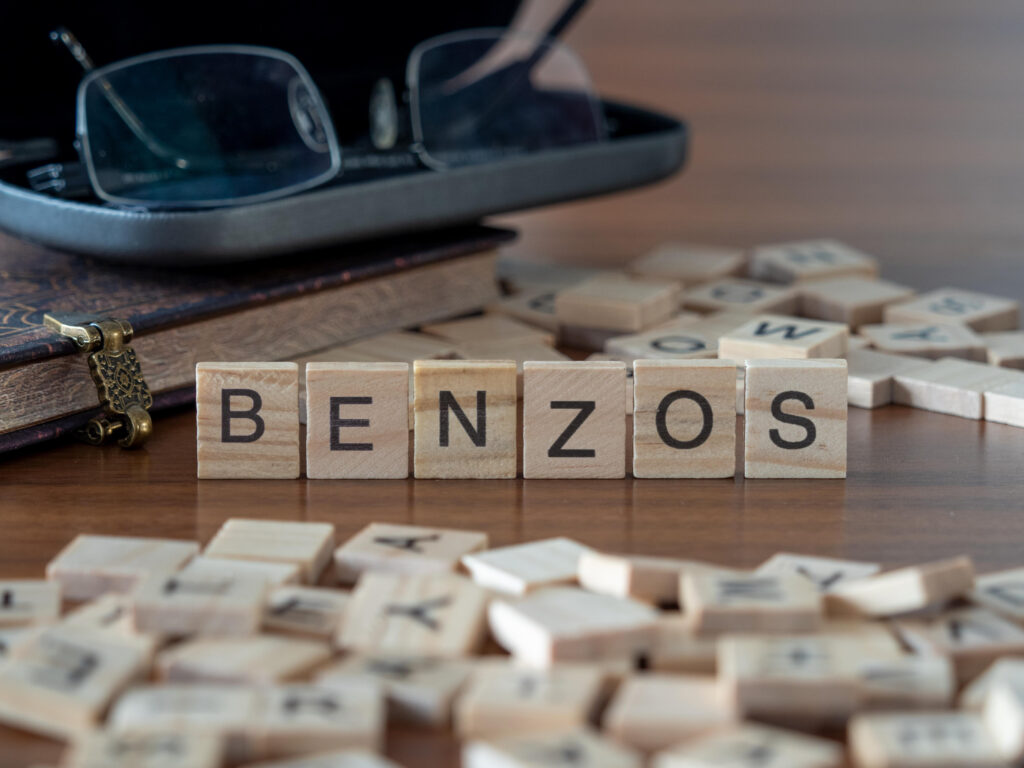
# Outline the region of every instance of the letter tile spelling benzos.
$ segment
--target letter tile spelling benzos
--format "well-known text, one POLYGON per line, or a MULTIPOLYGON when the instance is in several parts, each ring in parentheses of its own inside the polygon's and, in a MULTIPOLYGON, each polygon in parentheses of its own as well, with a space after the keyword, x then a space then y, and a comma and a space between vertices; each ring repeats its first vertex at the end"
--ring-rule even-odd
POLYGON ((830 593, 830 600, 835 600, 848 610, 852 610, 861 615, 872 617, 886 617, 924 609, 968 594, 974 586, 974 573, 971 560, 965 556, 890 571, 867 578, 836 585, 830 593))
POLYGON ((490 604, 488 615, 492 636, 519 661, 531 666, 544 667, 562 661, 632 660, 650 650, 659 615, 653 607, 636 601, 591 593, 573 587, 551 587, 531 594, 516 602, 499 599, 490 604))
POLYGON ((954 357, 985 363, 986 351, 983 340, 968 327, 952 323, 901 323, 890 324, 866 325, 860 328, 860 334, 869 341, 872 346, 881 352, 933 359, 945 357, 954 357))
POLYGON ((135 735, 123 735, 97 730, 87 734, 74 743, 64 764, 68 768, 170 768, 220 768, 223 763, 224 744, 222 740, 213 734, 173 732, 135 735))
POLYGON ((799 294, 795 288, 771 283, 735 278, 724 278, 710 283, 686 290, 683 295, 683 305, 685 309, 706 312, 725 310, 750 314, 770 313, 782 315, 795 315, 799 309, 799 294))
POLYGON ((311 479, 402 479, 409 475, 409 426, 408 409, 401 407, 409 399, 409 364, 403 363, 382 363, 309 363, 306 368, 307 433, 306 438, 306 476, 311 479))
POLYGON ((0 721, 25 730, 61 739, 69 739, 95 726, 113 697, 146 669, 147 659, 134 646, 94 635, 82 636, 71 628, 50 628, 37 635, 18 650, 17 656, 0 665, 0 721))
POLYGON ((753 478, 846 478, 847 444, 847 365, 845 360, 750 360, 746 368, 745 442, 745 477, 753 478))
POLYGON ((198 363, 196 369, 197 438, 198 478, 269 478, 292 479, 299 477, 298 365, 289 362, 226 363, 198 363))
POLYGON ((478 662, 455 706, 455 730, 460 738, 495 738, 533 733, 569 730, 584 725, 597 709, 605 682, 605 674, 598 665, 560 664, 545 670, 518 667, 506 660, 478 662))
POLYGON ((366 652, 393 652, 432 656, 463 656, 475 652, 483 640, 485 616, 488 597, 484 590, 464 577, 447 573, 408 575, 380 573, 366 573, 360 580, 352 595, 345 620, 336 638, 336 646, 348 650, 366 652))
POLYGON ((326 661, 332 656, 330 647, 326 642, 270 635, 254 635, 240 638, 195 638, 177 644, 162 652, 157 658, 156 669, 161 679, 173 682, 189 682, 267 684, 298 679, 326 661))
POLYGON ((992 295, 953 288, 942 288, 919 296, 911 301, 892 305, 885 309, 885 323, 946 322, 956 322, 967 326, 978 332, 1007 331, 1016 330, 1018 326, 1020 305, 1017 301, 992 295))
POLYGON ((682 744, 658 754, 652 762, 652 768, 840 768, 843 764, 843 747, 834 741, 753 723, 744 723, 682 744))
POLYGON ((739 249, 705 245, 669 242, 662 244, 627 265, 626 270, 633 274, 648 278, 677 281, 686 286, 697 285, 740 273, 746 264, 746 254, 739 249))
POLYGON ((414 362, 414 465, 416 478, 513 478, 516 474, 517 444, 517 377, 515 361, 419 361, 414 362))
POLYGON ((506 594, 519 595, 547 586, 570 584, 576 581, 581 556, 590 550, 586 547, 570 539, 560 537, 502 547, 463 556, 461 562, 470 573, 474 581, 486 589, 506 594))
POLYGON ((621 273, 603 273, 558 292, 555 299, 556 316, 560 325, 625 333, 634 333, 668 320, 678 308, 679 284, 662 280, 633 279, 621 273))
POLYGON ((818 279, 851 276, 877 277, 879 269, 877 260, 842 243, 832 240, 814 240, 762 246, 754 249, 751 255, 749 273, 754 278, 786 283, 802 283, 818 279))
POLYGON ((328 639, 338 631, 350 598, 349 592, 336 589, 283 585, 271 589, 266 598, 262 623, 263 630, 328 639))
POLYGON ((720 358, 739 360, 767 358, 782 359, 834 358, 845 356, 847 350, 848 326, 839 323, 766 314, 753 317, 747 323, 721 335, 718 345, 718 354, 720 358))
POLYGON ((914 289, 885 280, 853 276, 812 281, 800 287, 802 314, 807 317, 844 323, 855 329, 870 323, 881 323, 885 307, 914 296, 914 289))
POLYGON ((262 619, 267 583, 262 577, 226 573, 208 574, 182 572, 168 575, 153 574, 140 584, 132 596, 133 623, 138 631, 170 636, 205 635, 235 636, 252 634, 258 630, 262 619))
POLYGON ((619 742, 643 752, 655 752, 734 723, 738 718, 735 704, 721 689, 714 676, 643 674, 629 676, 619 686, 611 703, 602 718, 603 729, 619 742))
POLYGON ((694 630, 700 635, 711 636, 731 632, 764 632, 787 633, 815 631, 820 625, 822 617, 822 598, 817 588, 805 578, 792 573, 766 574, 729 573, 687 570, 682 577, 681 585, 682 602, 693 623, 694 630))
POLYGON ((204 550, 204 555, 208 557, 296 564, 300 568, 304 583, 315 583, 330 560, 334 547, 334 525, 326 523, 299 522, 232 518, 224 523, 204 550))
POLYGON ((634 365, 633 475, 638 478, 726 478, 735 475, 736 395, 736 365, 727 360, 688 361, 678 360, 637 360, 634 365))
POLYGON ((848 742, 854 765, 858 768, 961 768, 966 765, 975 768, 1004 768, 1008 763, 1000 755, 996 743, 980 716, 974 713, 952 712, 927 712, 917 713, 901 712, 889 714, 859 714, 851 720, 848 731, 848 742))
POLYGON ((397 721, 440 727, 446 726, 451 722, 453 703, 465 684, 478 661, 469 659, 411 655, 370 653, 351 655, 319 672, 315 680, 319 686, 344 688, 352 677, 375 679, 383 688, 388 701, 389 717, 397 721))
POLYGON ((507 768, 571 768, 575 766, 586 766, 590 768, 642 768, 643 760, 641 756, 609 739, 603 737, 588 728, 559 733, 540 733, 488 741, 469 741, 462 747, 462 768, 493 768, 498 765, 507 768))
POLYGON ((421 574, 455 571, 462 556, 487 549, 488 536, 483 532, 381 523, 371 523, 337 549, 334 556, 337 577, 340 583, 353 583, 364 573, 373 571, 409 574, 421 574))
POLYGON ((61 599, 60 584, 51 581, 23 579, 21 580, 0 580, 0 628, 48 623, 56 620, 60 613, 61 599))
POLYGON ((175 571, 181 568, 199 552, 198 544, 192 541, 79 534, 46 567, 46 578, 59 582, 65 599, 74 600, 87 600, 99 597, 108 592, 130 593, 142 578, 150 573, 175 571))
POLYGON ((626 368, 623 362, 524 362, 523 435, 523 478, 622 478, 625 474, 626 420, 622 408, 626 384, 626 368))

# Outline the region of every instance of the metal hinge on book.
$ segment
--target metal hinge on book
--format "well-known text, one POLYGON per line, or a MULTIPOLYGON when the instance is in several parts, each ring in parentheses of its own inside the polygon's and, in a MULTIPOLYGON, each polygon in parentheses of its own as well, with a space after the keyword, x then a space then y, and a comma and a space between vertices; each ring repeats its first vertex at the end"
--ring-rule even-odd
POLYGON ((61 318, 47 313, 43 318, 46 326, 73 340, 80 350, 89 354, 88 364, 104 413, 93 418, 78 434, 85 441, 95 445, 102 444, 111 438, 117 438, 121 447, 130 448, 141 446, 152 434, 152 421, 148 409, 152 406, 153 398, 145 381, 135 351, 129 346, 133 333, 132 326, 126 320, 73 317, 61 318))

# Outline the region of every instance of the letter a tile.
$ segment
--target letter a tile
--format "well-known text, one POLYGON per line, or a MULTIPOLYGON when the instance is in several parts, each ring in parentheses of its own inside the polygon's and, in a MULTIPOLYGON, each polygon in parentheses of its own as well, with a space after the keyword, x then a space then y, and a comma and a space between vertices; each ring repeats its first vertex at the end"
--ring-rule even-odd
POLYGON ((298 366, 294 363, 218 363, 197 363, 196 370, 197 437, 198 478, 270 478, 291 479, 299 477, 298 366))
POLYGON ((750 478, 846 478, 847 446, 847 364, 845 360, 754 360, 747 363, 746 374, 745 429, 745 477, 750 478))
POLYGON ((517 367, 515 361, 431 361, 419 360, 414 363, 414 469, 416 478, 514 478, 516 474, 517 440, 517 367))

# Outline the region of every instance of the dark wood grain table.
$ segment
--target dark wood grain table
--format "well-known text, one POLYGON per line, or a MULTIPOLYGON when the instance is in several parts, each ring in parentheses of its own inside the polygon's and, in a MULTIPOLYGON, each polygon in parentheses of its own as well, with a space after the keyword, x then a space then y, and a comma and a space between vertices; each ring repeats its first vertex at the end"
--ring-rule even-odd
MULTIPOLYGON (((585 264, 618 265, 669 238, 748 246, 759 242, 821 236, 839 237, 882 258, 884 276, 925 289, 950 284, 1024 299, 1024 4, 1008 0, 832 3, 604 0, 595 5, 568 37, 588 62, 601 92, 685 115, 694 132, 692 163, 682 176, 649 190, 508 218, 524 235, 512 250, 524 258, 585 264)), ((701 558, 750 567, 779 549, 869 559, 892 565, 968 553, 983 570, 1024 564, 1024 430, 890 406, 873 412, 850 409, 847 481, 731 480, 709 481, 203 481, 195 480, 194 414, 186 411, 158 419, 156 437, 145 451, 133 453, 68 444, 18 455, 0 462, 0 577, 38 577, 48 559, 77 532, 207 538, 231 515, 332 522, 342 539, 372 520, 478 528, 489 532, 495 545, 562 534, 607 549, 701 558)), ((389 739, 388 753, 410 767, 454 764, 455 743, 430 732, 403 729, 389 739)), ((0 768, 57 761, 59 745, 0 727, 0 768)))

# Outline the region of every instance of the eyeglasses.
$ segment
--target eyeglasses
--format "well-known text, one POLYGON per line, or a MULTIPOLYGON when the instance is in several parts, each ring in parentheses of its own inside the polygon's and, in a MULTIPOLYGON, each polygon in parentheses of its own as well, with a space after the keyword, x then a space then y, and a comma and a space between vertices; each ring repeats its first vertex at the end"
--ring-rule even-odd
POLYGON ((370 131, 374 151, 342 149, 326 104, 309 73, 293 56, 275 49, 251 46, 203 46, 156 52, 94 69, 81 44, 66 29, 54 33, 89 72, 78 88, 76 130, 80 163, 54 163, 28 172, 33 190, 69 197, 92 193, 109 204, 127 207, 189 209, 240 205, 272 200, 326 184, 351 169, 420 166, 439 171, 492 161, 513 155, 602 140, 607 136, 601 110, 584 66, 570 50, 553 39, 584 2, 576 0, 543 36, 520 35, 499 30, 473 30, 434 37, 416 46, 408 58, 404 98, 399 100, 389 80, 378 81, 370 101, 370 131), (398 145, 403 131, 411 136, 407 146, 398 145))

